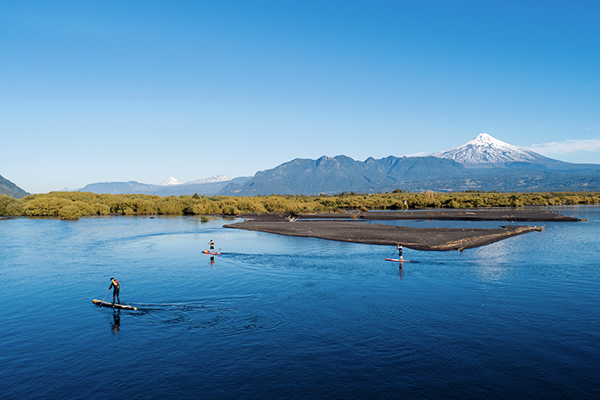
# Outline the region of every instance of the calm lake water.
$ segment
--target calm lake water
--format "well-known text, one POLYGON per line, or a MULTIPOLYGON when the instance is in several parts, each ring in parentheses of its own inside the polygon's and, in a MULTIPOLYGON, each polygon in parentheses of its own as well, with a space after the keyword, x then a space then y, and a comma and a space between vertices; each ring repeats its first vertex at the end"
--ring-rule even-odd
POLYGON ((395 253, 392 247, 343 243, 307 238, 297 238, 222 228, 225 219, 202 223, 195 217, 121 217, 87 218, 76 221, 20 218, 0 221, 0 325, 0 398, 5 399, 391 399, 600 399, 600 207, 560 208, 561 213, 590 220, 576 223, 537 223, 547 229, 463 252, 422 252, 405 249, 405 258, 420 261, 399 266, 383 259, 395 253), (139 307, 139 311, 120 311, 95 307, 90 300, 103 298, 113 276, 121 281, 121 302, 139 307), (225 254, 212 258, 201 253, 212 238, 225 254))

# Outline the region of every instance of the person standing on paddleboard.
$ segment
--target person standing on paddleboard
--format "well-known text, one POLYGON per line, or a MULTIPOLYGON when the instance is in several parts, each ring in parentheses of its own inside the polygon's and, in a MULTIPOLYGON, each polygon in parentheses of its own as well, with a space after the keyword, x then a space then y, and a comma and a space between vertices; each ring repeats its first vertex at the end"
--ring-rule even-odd
POLYGON ((215 244, 213 240, 211 240, 209 244, 210 246, 210 251, 213 252, 214 252, 215 244))
POLYGON ((120 290, 120 284, 118 280, 112 277, 109 279, 111 280, 111 284, 109 288, 109 291, 112 287, 113 291, 113 306, 115 303, 115 295, 118 301, 118 304, 120 304, 120 298, 119 294, 120 290))
POLYGON ((399 253, 399 260, 403 260, 403 248, 401 244, 400 243, 397 245, 397 249, 399 253))

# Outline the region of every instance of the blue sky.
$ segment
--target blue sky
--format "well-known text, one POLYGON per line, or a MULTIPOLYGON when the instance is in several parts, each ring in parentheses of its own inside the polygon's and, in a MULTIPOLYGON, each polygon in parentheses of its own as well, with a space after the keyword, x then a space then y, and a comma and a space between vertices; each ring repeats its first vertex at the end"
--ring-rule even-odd
POLYGON ((501 140, 565 161, 600 163, 600 2, 594 1, 338 1, 3 1, 0 7, 0 174, 31 193, 80 188, 92 182, 127 181, 158 183, 172 175, 183 182, 216 175, 247 176, 297 158, 343 155, 358 159, 427 154, 457 146, 484 131, 501 140))

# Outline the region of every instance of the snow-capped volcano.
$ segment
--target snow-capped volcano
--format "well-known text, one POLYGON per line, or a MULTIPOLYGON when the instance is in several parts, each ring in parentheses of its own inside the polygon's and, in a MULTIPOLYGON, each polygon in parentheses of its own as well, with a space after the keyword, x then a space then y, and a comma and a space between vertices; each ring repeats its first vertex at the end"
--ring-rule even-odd
POLYGON ((167 180, 159 184, 159 186, 178 185, 184 184, 177 179, 173 177, 169 177, 167 180))
POLYGON ((445 151, 430 154, 430 156, 441 158, 450 159, 460 163, 469 164, 493 163, 512 162, 530 162, 549 161, 549 159, 539 154, 523 148, 506 143, 497 139, 486 133, 480 133, 476 138, 461 145, 445 151))

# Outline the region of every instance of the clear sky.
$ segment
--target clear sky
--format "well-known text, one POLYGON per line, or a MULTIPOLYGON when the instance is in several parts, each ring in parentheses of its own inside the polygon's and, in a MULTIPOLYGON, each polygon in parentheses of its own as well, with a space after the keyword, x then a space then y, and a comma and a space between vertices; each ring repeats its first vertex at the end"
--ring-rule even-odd
POLYGON ((594 1, 289 1, 45 1, 3 0, 0 4, 0 174, 31 193, 80 188, 91 182, 132 181, 157 184, 172 175, 183 182, 221 174, 231 177, 250 176, 296 158, 344 155, 360 160, 390 156, 423 155, 457 146, 485 131, 498 139, 565 161, 600 163, 600 2, 594 1))

